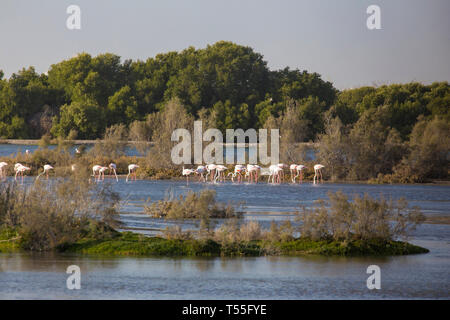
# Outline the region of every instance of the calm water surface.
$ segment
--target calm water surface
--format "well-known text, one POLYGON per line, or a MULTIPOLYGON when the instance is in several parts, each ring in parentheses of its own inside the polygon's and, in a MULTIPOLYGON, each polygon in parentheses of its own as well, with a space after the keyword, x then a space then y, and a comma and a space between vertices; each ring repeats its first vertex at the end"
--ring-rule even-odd
MULTIPOLYGON (((414 299, 418 298, 435 299, 450 299, 450 225, 424 224, 414 232, 411 242, 429 248, 431 253, 399 257, 367 257, 363 258, 315 257, 199 258, 154 258, 108 257, 46 254, 0 254, 0 299, 104 299, 296 299, 414 299), (72 264, 80 265, 82 272, 82 290, 66 290, 66 267, 72 264), (382 273, 381 290, 368 290, 366 286, 366 268, 372 264, 379 265, 382 273)), ((373 196, 397 199, 403 197, 412 205, 419 206, 426 215, 450 216, 450 187, 430 185, 399 185, 327 184, 315 186, 309 183, 301 185, 235 185, 228 183, 218 185, 167 181, 140 181, 128 183, 121 179, 118 183, 113 183, 113 187, 123 198, 121 218, 125 228, 134 228, 143 233, 151 233, 171 223, 150 218, 142 214, 144 202, 150 197, 152 201, 162 199, 169 193, 176 195, 208 188, 216 190, 218 201, 246 201, 245 219, 259 220, 265 227, 273 220, 292 219, 292 214, 299 205, 309 207, 313 206, 315 200, 326 197, 327 192, 341 190, 348 195, 368 193, 373 196)), ((193 223, 183 227, 196 227, 193 223)))

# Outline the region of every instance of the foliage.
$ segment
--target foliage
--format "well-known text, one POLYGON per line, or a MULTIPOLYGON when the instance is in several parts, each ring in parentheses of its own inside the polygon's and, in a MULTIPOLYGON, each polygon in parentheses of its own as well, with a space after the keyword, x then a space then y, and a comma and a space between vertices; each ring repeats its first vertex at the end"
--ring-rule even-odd
MULTIPOLYGON (((54 249, 67 243, 72 243, 91 233, 92 225, 97 226, 94 233, 100 235, 99 222, 111 226, 118 225, 114 219, 115 207, 118 201, 118 196, 106 187, 97 190, 91 185, 87 184, 86 179, 75 177, 68 180, 59 180, 49 184, 41 184, 38 180, 34 185, 23 187, 13 183, 2 184, 0 188, 0 228, 4 228, 17 230, 20 247, 29 250, 39 251, 54 249)), ((103 231, 108 230, 103 227, 103 231)))
POLYGON ((298 219, 301 223, 299 230, 302 238, 317 240, 331 240, 338 241, 361 240, 377 240, 388 241, 395 240, 400 237, 407 238, 416 227, 418 225, 424 221, 424 216, 417 207, 409 208, 407 203, 403 198, 395 202, 393 200, 387 201, 382 198, 378 200, 372 198, 366 194, 362 198, 358 196, 354 197, 353 201, 349 201, 346 195, 341 192, 334 193, 336 194, 328 193, 329 201, 319 200, 319 206, 313 209, 309 209, 303 208, 302 212, 298 212, 298 219))
POLYGON ((209 190, 205 189, 198 193, 190 192, 185 196, 180 195, 178 198, 174 198, 173 194, 169 195, 163 200, 156 201, 152 203, 147 204, 144 209, 146 213, 156 218, 177 219, 195 219, 208 220, 212 218, 232 218, 240 216, 240 212, 236 212, 232 204, 217 203, 215 196, 216 194, 214 190, 209 190))

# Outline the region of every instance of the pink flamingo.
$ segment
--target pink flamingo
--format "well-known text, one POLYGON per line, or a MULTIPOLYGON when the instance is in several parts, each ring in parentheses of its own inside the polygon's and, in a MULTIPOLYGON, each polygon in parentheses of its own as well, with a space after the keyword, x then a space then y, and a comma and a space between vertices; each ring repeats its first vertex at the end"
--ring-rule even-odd
POLYGON ((128 182, 128 178, 131 174, 132 178, 134 175, 134 179, 136 182, 136 171, 138 167, 139 169, 139 166, 135 164, 130 164, 128 167, 128 174, 126 178, 127 183, 128 182))
POLYGON ((215 176, 217 165, 215 164, 207 164, 206 167, 207 172, 206 176, 206 180, 209 175, 211 176, 211 182, 213 181, 215 176))
POLYGON ((215 169, 216 170, 216 174, 214 178, 214 180, 215 184, 218 180, 220 183, 220 181, 224 182, 225 180, 225 172, 228 168, 226 166, 222 165, 217 165, 215 169))
POLYGON ((296 178, 299 177, 300 183, 302 183, 303 177, 303 170, 305 170, 307 166, 301 165, 292 164, 290 167, 291 175, 291 179, 293 183, 296 183, 296 178))
POLYGON ((110 163, 108 167, 109 167, 109 171, 110 175, 112 170, 115 176, 117 182, 118 180, 118 179, 116 171, 116 164, 114 163, 110 163))
POLYGON ((51 165, 45 164, 43 168, 44 168, 43 172, 40 173, 36 178, 37 181, 41 175, 46 174, 47 181, 49 178, 49 171, 54 169, 51 165))
POLYGON ((189 177, 191 174, 195 174, 196 172, 196 170, 194 169, 185 169, 183 165, 182 174, 184 176, 186 176, 187 185, 189 182, 189 177))
POLYGON ((259 174, 261 170, 261 167, 258 165, 253 165, 249 164, 248 163, 247 168, 246 176, 248 176, 248 180, 251 184, 252 183, 254 179, 255 183, 258 183, 259 174))
POLYGON ((201 165, 199 165, 195 171, 196 174, 199 175, 199 182, 202 181, 202 182, 206 182, 206 179, 204 175, 207 171, 205 166, 201 165))
POLYGON ((30 168, 22 165, 23 164, 17 163, 16 163, 14 168, 16 172, 15 176, 15 180, 17 180, 17 176, 19 175, 21 176, 22 184, 23 182, 23 175, 25 171, 31 170, 30 168))
POLYGON ((233 183, 236 176, 238 178, 237 181, 239 183, 241 182, 242 174, 242 173, 246 171, 246 169, 244 165, 241 165, 239 164, 235 166, 234 171, 235 172, 231 172, 227 175, 230 176, 231 174, 231 179, 233 183))
POLYGON ((104 167, 102 166, 99 170, 99 177, 98 181, 100 181, 100 177, 103 182, 104 180, 105 171, 109 169, 109 167, 104 167))
POLYGON ((100 179, 100 172, 99 172, 102 167, 103 166, 98 165, 94 165, 92 168, 94 180, 95 182, 96 180, 99 181, 100 179), (96 177, 97 173, 98 175, 98 180, 96 177))
POLYGON ((268 179, 268 183, 269 183, 271 178, 272 178, 272 183, 281 183, 281 174, 283 170, 280 166, 276 165, 271 165, 269 168, 270 174, 268 179))
POLYGON ((320 164, 316 164, 315 166, 314 164, 314 169, 315 173, 313 181, 314 185, 316 182, 316 176, 319 183, 319 179, 323 184, 322 170, 325 166, 320 164))
POLYGON ((5 174, 4 169, 8 164, 5 162, 0 162, 0 179, 6 179, 6 172, 5 174))

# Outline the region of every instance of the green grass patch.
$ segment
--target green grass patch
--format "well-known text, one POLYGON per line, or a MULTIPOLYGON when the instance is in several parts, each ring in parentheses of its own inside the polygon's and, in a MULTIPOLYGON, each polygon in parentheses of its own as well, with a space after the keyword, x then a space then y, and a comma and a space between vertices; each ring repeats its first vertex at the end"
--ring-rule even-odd
POLYGON ((60 247, 59 251, 87 254, 144 256, 250 256, 273 255, 301 255, 310 254, 346 256, 362 256, 377 255, 381 256, 426 253, 430 250, 404 242, 396 241, 363 241, 357 240, 348 242, 328 241, 324 240, 316 241, 304 239, 299 239, 288 241, 271 242, 267 241, 248 241, 221 243, 211 240, 189 240, 167 239, 159 237, 149 237, 129 232, 125 232, 108 239, 83 239, 73 244, 60 247))

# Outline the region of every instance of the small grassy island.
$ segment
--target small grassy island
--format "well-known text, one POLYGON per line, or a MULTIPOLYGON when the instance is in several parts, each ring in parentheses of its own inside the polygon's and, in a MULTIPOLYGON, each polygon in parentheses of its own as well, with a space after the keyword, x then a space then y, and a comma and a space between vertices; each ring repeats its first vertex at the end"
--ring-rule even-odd
POLYGON ((145 213, 163 219, 179 220, 194 219, 200 222, 198 230, 183 230, 179 224, 162 230, 161 236, 151 237, 136 233, 115 231, 121 224, 115 218, 119 197, 113 192, 108 184, 89 184, 85 178, 76 176, 67 180, 62 179, 50 184, 38 182, 31 186, 26 187, 15 184, 3 184, 0 188, 0 252, 29 251, 49 251, 106 255, 171 256, 250 256, 273 255, 303 255, 308 254, 352 256, 376 255, 381 256, 425 253, 429 250, 395 239, 407 237, 414 228, 424 220, 423 214, 416 208, 409 208, 403 199, 396 202, 380 199, 373 199, 366 195, 362 198, 356 197, 350 201, 342 192, 329 194, 329 201, 320 200, 314 209, 301 208, 296 214, 294 227, 290 220, 279 224, 272 222, 270 229, 264 230, 257 221, 244 222, 240 219, 241 213, 235 211, 234 206, 216 202, 214 190, 204 190, 198 193, 189 193, 185 196, 151 203, 145 207, 145 213), (213 225, 212 218, 222 218, 224 222, 217 228, 213 225))

